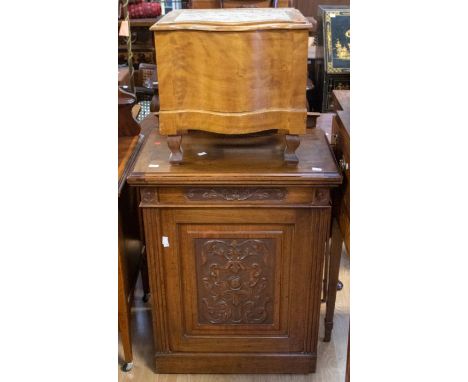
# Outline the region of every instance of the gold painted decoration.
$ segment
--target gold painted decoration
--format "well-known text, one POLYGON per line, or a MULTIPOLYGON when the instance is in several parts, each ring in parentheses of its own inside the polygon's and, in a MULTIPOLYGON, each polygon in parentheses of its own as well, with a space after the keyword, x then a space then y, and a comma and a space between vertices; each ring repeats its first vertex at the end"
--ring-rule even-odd
POLYGON ((325 59, 325 69, 328 74, 335 74, 350 73, 350 13, 349 8, 339 9, 333 8, 331 9, 323 9, 323 24, 325 59))

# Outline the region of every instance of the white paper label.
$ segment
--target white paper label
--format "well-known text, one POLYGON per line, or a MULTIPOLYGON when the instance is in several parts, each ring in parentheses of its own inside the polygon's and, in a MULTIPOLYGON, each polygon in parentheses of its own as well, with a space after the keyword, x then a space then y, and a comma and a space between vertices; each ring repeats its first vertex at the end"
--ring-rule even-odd
POLYGON ((129 37, 129 31, 128 22, 127 20, 123 20, 121 23, 121 24, 119 32, 119 36, 129 37))
POLYGON ((169 247, 169 241, 167 236, 163 236, 162 239, 162 245, 165 247, 169 247))

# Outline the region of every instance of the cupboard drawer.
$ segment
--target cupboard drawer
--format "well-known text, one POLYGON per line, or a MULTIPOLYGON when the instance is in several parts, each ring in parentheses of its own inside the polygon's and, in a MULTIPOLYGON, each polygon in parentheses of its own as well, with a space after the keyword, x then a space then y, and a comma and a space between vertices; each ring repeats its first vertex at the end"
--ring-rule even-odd
POLYGON ((332 126, 333 136, 335 139, 334 152, 341 169, 344 176, 343 182, 349 182, 350 174, 350 141, 349 136, 337 117, 335 116, 333 120, 332 126))
POLYGON ((337 159, 340 159, 342 153, 345 157, 346 160, 349 164, 350 156, 350 143, 349 136, 343 126, 340 124, 339 120, 336 116, 333 118, 332 129, 333 136, 335 139, 335 149, 337 154, 337 159))
POLYGON ((158 187, 145 187, 141 189, 141 207, 148 207, 177 206, 211 205, 234 206, 248 206, 255 205, 276 206, 274 205, 282 206, 286 205, 293 206, 316 206, 328 206, 330 203, 329 189, 306 187, 158 187))

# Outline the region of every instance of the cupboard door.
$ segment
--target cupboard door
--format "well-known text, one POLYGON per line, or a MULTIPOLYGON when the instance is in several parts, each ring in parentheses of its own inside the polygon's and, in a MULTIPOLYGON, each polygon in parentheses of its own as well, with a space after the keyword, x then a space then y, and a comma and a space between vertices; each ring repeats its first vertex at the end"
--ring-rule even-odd
POLYGON ((166 236, 169 246, 160 246, 164 283, 167 350, 173 352, 303 352, 314 350, 309 346, 318 333, 311 333, 312 321, 318 326, 319 292, 323 250, 320 227, 326 228, 326 216, 321 209, 262 209, 182 208, 180 209, 160 209, 161 235, 166 236))

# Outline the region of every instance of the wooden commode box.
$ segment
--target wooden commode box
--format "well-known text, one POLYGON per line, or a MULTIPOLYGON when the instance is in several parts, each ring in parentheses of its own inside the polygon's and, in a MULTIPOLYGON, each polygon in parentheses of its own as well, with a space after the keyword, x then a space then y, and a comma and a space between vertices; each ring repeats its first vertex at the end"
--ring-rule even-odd
POLYGON ((171 150, 171 163, 182 162, 181 135, 189 130, 201 130, 214 133, 235 135, 274 130, 286 133, 285 161, 294 163, 298 161, 295 152, 300 143, 298 135, 305 134, 307 113, 305 92, 307 80, 308 31, 312 26, 300 12, 292 8, 245 8, 241 9, 192 9, 172 11, 151 27, 155 34, 160 103, 160 134, 168 136, 168 143, 171 150))

